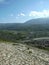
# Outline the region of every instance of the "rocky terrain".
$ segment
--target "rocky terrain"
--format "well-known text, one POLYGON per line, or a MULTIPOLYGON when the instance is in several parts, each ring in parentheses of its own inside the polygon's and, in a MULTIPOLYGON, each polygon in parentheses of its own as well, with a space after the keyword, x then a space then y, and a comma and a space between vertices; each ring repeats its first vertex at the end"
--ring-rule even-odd
POLYGON ((4 42, 5 43, 0 42, 0 65, 49 65, 49 52, 48 51, 44 51, 44 50, 33 47, 29 46, 25 44, 17 43, 13 44, 15 43, 11 43, 7 42, 8 43, 4 42))

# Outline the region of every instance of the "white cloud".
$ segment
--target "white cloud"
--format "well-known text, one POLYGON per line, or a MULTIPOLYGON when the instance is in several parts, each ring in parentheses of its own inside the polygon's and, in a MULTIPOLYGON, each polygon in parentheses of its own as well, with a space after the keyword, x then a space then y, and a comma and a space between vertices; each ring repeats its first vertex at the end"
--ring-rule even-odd
POLYGON ((49 10, 44 10, 42 11, 31 11, 29 14, 29 16, 33 16, 35 18, 47 17, 49 17, 49 10))
POLYGON ((20 14, 17 15, 19 16, 25 16, 25 14, 24 13, 20 13, 20 14))
POLYGON ((25 16, 25 14, 23 13, 19 14, 22 16, 25 16))

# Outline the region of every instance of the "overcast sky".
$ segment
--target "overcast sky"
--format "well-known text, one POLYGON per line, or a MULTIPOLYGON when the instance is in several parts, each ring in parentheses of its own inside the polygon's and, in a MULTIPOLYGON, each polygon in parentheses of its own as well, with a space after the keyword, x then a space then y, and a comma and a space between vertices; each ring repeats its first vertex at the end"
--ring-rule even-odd
POLYGON ((36 18, 43 18, 47 17, 45 18, 49 17, 49 0, 0 0, 0 23, 5 23, 3 22, 8 23, 19 23, 26 22, 28 20, 36 18))

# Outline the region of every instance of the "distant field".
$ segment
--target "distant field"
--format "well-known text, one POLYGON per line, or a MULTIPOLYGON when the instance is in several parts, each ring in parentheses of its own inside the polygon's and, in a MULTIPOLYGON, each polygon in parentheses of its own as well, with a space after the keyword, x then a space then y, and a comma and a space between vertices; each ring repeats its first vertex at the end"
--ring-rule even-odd
POLYGON ((29 31, 31 32, 25 31, 16 31, 4 30, 0 30, 0 41, 3 41, 1 40, 6 41, 15 42, 25 40, 31 40, 31 39, 35 40, 48 39, 49 39, 49 31, 29 31))
POLYGON ((39 38, 35 38, 32 40, 43 40, 48 39, 49 41, 49 37, 41 37, 39 38))

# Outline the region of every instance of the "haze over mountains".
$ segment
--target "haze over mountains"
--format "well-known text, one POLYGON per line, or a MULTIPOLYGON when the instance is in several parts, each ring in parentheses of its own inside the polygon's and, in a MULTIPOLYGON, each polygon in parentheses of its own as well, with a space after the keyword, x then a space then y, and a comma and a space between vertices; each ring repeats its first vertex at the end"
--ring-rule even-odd
POLYGON ((26 24, 49 24, 49 18, 35 18, 37 19, 32 19, 26 22, 26 24))
POLYGON ((36 18, 38 19, 33 19, 29 20, 24 23, 0 23, 0 30, 34 30, 32 31, 37 30, 49 30, 49 18, 36 18))

